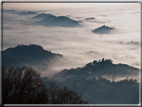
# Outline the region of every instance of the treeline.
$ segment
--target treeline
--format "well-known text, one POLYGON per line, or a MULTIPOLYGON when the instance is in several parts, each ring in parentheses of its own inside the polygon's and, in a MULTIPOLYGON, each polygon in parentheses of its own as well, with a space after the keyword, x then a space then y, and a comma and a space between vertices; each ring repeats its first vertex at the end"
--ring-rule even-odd
POLYGON ((21 67, 17 67, 11 66, 13 67, 8 67, 2 66, 2 103, 5 104, 86 104, 89 102, 82 100, 82 99, 81 95, 80 95, 74 91, 66 87, 62 88, 58 88, 60 87, 54 82, 49 83, 49 81, 43 81, 40 76, 40 74, 36 72, 33 68, 26 66, 21 67), (47 86, 48 83, 48 88, 47 86))
POLYGON ((110 59, 106 59, 102 58, 102 60, 97 60, 99 61, 95 60, 92 62, 87 63, 87 64, 82 67, 71 68, 69 69, 65 69, 58 73, 53 76, 53 78, 56 78, 62 76, 77 75, 79 75, 83 73, 88 70, 90 70, 94 71, 94 69, 97 73, 100 69, 104 70, 103 67, 100 66, 107 66, 105 67, 111 66, 111 67, 115 64, 111 63, 114 62, 110 59))
POLYGON ((131 76, 131 77, 136 75, 137 77, 139 74, 138 75, 139 69, 133 67, 126 64, 120 64, 122 63, 116 64, 115 65, 111 59, 105 59, 103 58, 101 59, 97 61, 98 60, 93 60, 93 61, 88 63, 81 67, 72 68, 68 69, 65 69, 60 72, 57 73, 52 77, 56 79, 56 78, 60 77, 75 76, 73 75, 77 76, 82 75, 82 74, 88 76, 85 74, 91 74, 93 77, 93 75, 97 75, 98 76, 96 77, 105 75, 109 76, 118 77, 118 76, 123 77, 131 76))
POLYGON ((89 67, 93 65, 95 66, 97 64, 112 64, 113 61, 110 59, 106 59, 102 58, 102 60, 97 60, 99 61, 95 60, 92 62, 88 63, 83 67, 89 67))

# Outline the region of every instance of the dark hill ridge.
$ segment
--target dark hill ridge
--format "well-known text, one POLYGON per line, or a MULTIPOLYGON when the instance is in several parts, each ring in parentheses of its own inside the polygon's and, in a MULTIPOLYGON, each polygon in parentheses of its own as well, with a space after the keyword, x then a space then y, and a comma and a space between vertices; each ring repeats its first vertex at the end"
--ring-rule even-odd
POLYGON ((59 83, 59 85, 66 86, 82 95, 83 99, 89 101, 90 104, 102 103, 103 104, 138 104, 139 100, 139 85, 137 82, 137 80, 131 79, 130 80, 126 79, 122 80, 118 82, 112 81, 112 82, 100 76, 104 75, 104 74, 108 76, 110 75, 111 77, 118 76, 122 77, 123 76, 129 76, 129 74, 134 75, 138 75, 138 69, 125 64, 113 64, 111 59, 103 59, 98 61, 94 60, 94 61, 87 64, 83 67, 73 68, 69 69, 65 69, 60 72, 56 74, 52 77, 52 80, 60 82, 59 83))
POLYGON ((94 61, 87 64, 83 67, 72 68, 70 69, 66 69, 54 75, 55 79, 56 78, 60 77, 59 78, 63 76, 64 77, 73 76, 77 75, 77 76, 81 75, 85 75, 87 77, 85 78, 90 78, 90 75, 93 79, 93 77, 97 77, 106 76, 109 78, 113 78, 113 79, 117 78, 121 77, 120 78, 124 77, 125 78, 127 77, 132 78, 130 77, 134 78, 132 77, 140 75, 139 74, 139 69, 133 67, 125 64, 114 64, 113 65, 112 60, 108 59, 104 59, 103 57, 102 62, 100 59, 99 61, 95 60, 94 61))
POLYGON ((15 14, 19 12, 19 11, 14 10, 10 9, 12 10, 7 10, 3 9, 3 13, 6 13, 4 12, 8 13, 15 14))
POLYGON ((98 78, 100 79, 95 78, 86 80, 83 79, 85 78, 77 77, 71 77, 73 78, 69 78, 65 81, 59 83, 59 85, 68 87, 73 90, 79 93, 80 94, 82 94, 82 97, 88 101, 89 101, 90 104, 99 104, 97 103, 106 104, 138 104, 139 102, 139 84, 135 81, 137 80, 127 80, 127 79, 117 82, 110 82, 110 81, 103 78, 98 78))
POLYGON ((24 15, 32 15, 39 14, 37 12, 29 11, 22 11, 17 14, 24 15))
POLYGON ((50 24, 50 20, 51 21, 57 18, 57 17, 53 15, 48 15, 50 16, 46 16, 46 18, 42 20, 37 22, 37 24, 47 26, 48 24, 49 22, 50 24))
POLYGON ((100 34, 107 34, 111 32, 111 31, 115 29, 114 27, 111 27, 103 25, 103 26, 100 27, 93 30, 92 31, 92 32, 100 34))
POLYGON ((19 45, 13 48, 9 48, 7 49, 2 52, 3 58, 3 64, 5 65, 9 64, 7 65, 11 64, 9 65, 16 63, 22 65, 20 64, 34 65, 38 63, 40 64, 41 63, 46 61, 48 62, 52 59, 56 57, 62 57, 62 55, 54 53, 53 53, 50 51, 44 50, 42 46, 31 44, 33 45, 19 45))
POLYGON ((42 13, 37 15, 31 18, 34 19, 43 19, 48 17, 53 14, 48 14, 42 13))
POLYGON ((38 16, 33 17, 33 19, 44 19, 35 23, 38 25, 41 25, 49 27, 50 26, 54 26, 69 27, 75 27, 80 25, 79 22, 80 21, 76 21, 65 16, 57 16, 59 17, 55 16, 56 15, 41 13, 43 14, 36 15, 38 16))
MULTIPOLYGON (((56 26, 69 27, 74 27, 79 25, 80 24, 76 21, 69 18, 65 16, 58 16, 60 17, 53 16, 51 17, 50 15, 49 17, 43 20, 44 21, 41 21, 45 23, 42 25, 47 26, 56 26)), ((39 24, 40 24, 40 23, 39 22, 39 24)))

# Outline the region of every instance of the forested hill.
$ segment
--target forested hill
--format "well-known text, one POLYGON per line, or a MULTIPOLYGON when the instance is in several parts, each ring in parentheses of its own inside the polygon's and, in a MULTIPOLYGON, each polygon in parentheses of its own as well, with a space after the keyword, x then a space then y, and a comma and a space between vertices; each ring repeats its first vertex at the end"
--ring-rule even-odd
POLYGON ((2 52, 3 64, 6 65, 13 65, 15 63, 21 65, 25 64, 29 65, 33 65, 42 63, 46 61, 47 62, 48 62, 52 59, 53 59, 57 57, 62 57, 62 55, 54 53, 50 52, 52 51, 44 50, 42 46, 33 44, 30 45, 19 45, 15 47, 11 48, 9 48, 7 49, 2 52))
POLYGON ((60 86, 65 86, 83 95, 81 96, 85 99, 83 100, 88 100, 90 104, 100 104, 98 103, 107 104, 138 104, 139 102, 139 84, 136 79, 135 79, 132 77, 138 76, 138 69, 125 64, 113 64, 111 59, 103 59, 98 61, 94 60, 94 61, 87 64, 83 67, 73 68, 66 70, 68 69, 65 69, 60 72, 56 74, 52 77, 52 80, 57 81, 60 86), (111 81, 106 79, 108 78, 117 78, 115 79, 121 78, 121 80, 119 81, 111 81), (131 79, 127 79, 126 77, 130 78, 131 79))
POLYGON ((139 73, 139 69, 137 68, 135 68, 126 64, 120 64, 122 63, 117 64, 113 64, 113 61, 111 59, 107 59, 101 58, 103 59, 98 61, 96 60, 95 60, 92 62, 86 64, 85 66, 81 67, 73 68, 69 69, 65 69, 58 73, 53 76, 53 78, 56 78, 54 79, 65 77, 63 78, 68 78, 68 76, 78 76, 85 75, 85 77, 87 77, 91 75, 93 77, 99 77, 104 76, 106 77, 115 79, 116 78, 127 78, 125 77, 136 79, 138 77, 139 73))

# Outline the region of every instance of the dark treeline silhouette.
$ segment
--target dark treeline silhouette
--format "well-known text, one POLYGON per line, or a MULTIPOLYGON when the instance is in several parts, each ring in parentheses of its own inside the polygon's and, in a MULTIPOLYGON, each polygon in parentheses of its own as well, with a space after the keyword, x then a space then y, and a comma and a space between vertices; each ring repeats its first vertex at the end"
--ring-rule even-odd
POLYGON ((2 69, 2 103, 5 104, 16 104, 33 103, 43 103, 48 102, 48 100, 45 95, 46 95, 46 93, 43 82, 42 81, 39 74, 37 74, 35 70, 29 67, 23 66, 25 67, 20 67, 14 68, 16 67, 11 67, 7 68, 3 66, 2 69))
POLYGON ((48 81, 46 81, 46 82, 41 79, 40 74, 39 74, 32 68, 28 66, 18 67, 10 67, 8 68, 4 66, 2 66, 2 103, 5 104, 86 104, 87 102, 88 101, 83 101, 81 95, 65 87, 61 89, 54 83, 53 82, 49 84, 48 89, 46 86, 48 81))
POLYGON ((106 59, 102 58, 102 60, 96 61, 98 60, 94 60, 93 62, 88 63, 82 67, 73 68, 69 69, 65 69, 60 72, 56 73, 52 78, 52 79, 60 82, 58 82, 62 87, 65 86, 66 86, 80 94, 82 94, 82 98, 85 100, 90 101, 87 103, 94 104, 98 103, 107 104, 138 104, 139 100, 139 84, 136 79, 132 78, 128 75, 138 76, 139 70, 136 68, 129 66, 125 64, 113 64, 111 59, 106 59), (115 76, 116 77, 121 78, 123 79, 119 81, 114 81, 115 76), (102 76, 106 76, 111 78, 113 80, 111 81, 102 76), (128 78, 125 77, 130 77, 128 78))
POLYGON ((110 59, 106 59, 102 58, 102 60, 95 60, 86 64, 82 67, 73 68, 67 69, 65 69, 60 72, 59 72, 53 76, 53 78, 57 78, 63 76, 64 76, 64 78, 68 76, 77 75, 83 75, 81 74, 88 76, 85 74, 91 74, 93 77, 94 75, 98 77, 99 76, 105 75, 113 77, 118 77, 118 76, 122 77, 126 77, 130 75, 131 76, 138 76, 139 74, 139 69, 133 67, 126 64, 120 64, 122 63, 117 64, 113 64, 113 61, 110 59))
POLYGON ((89 67, 93 65, 95 66, 97 64, 112 64, 113 61, 110 59, 106 59, 102 58, 102 60, 96 61, 98 60, 94 60, 93 63, 91 62, 85 65, 85 67, 89 67))
POLYGON ((52 82, 54 83, 50 83, 48 90, 48 99, 50 103, 55 104, 86 104, 89 102, 82 100, 82 99, 81 95, 80 95, 74 91, 69 89, 70 88, 65 87, 63 88, 59 88, 57 84, 55 83, 57 82, 52 82))
MULTIPOLYGON (((139 83, 137 83, 137 80, 133 79, 126 79, 119 81, 111 81, 101 77, 97 77, 97 78, 90 75, 91 76, 84 75, 83 74, 79 75, 69 76, 67 77, 59 83, 63 87, 65 86, 70 88, 71 90, 75 91, 80 94, 82 94, 82 99, 90 101, 87 103, 92 104, 100 104, 98 103, 107 104, 138 104, 139 100, 139 83)), ((63 79, 63 77, 60 78, 63 79)))

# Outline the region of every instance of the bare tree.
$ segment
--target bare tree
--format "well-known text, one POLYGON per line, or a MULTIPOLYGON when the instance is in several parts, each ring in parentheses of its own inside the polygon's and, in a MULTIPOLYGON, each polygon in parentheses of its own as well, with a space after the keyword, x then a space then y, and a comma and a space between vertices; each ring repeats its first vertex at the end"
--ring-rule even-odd
POLYGON ((7 68, 3 66, 2 69, 2 100, 4 104, 9 103, 30 103, 44 103, 48 101, 46 94, 48 94, 45 92, 47 92, 42 81, 40 77, 40 74, 36 73, 36 72, 33 68, 24 66, 22 67, 11 67, 7 68))
POLYGON ((57 86, 55 82, 51 83, 50 82, 50 87, 48 89, 48 99, 51 104, 86 104, 89 102, 82 100, 82 99, 81 95, 80 95, 72 90, 70 90, 66 87, 65 87, 62 89, 57 86))
POLYGON ((65 87, 62 89, 58 87, 59 86, 54 83, 56 82, 50 82, 48 78, 47 81, 50 84, 46 84, 46 82, 41 80, 40 74, 37 73, 33 68, 25 66, 21 67, 11 67, 7 68, 3 66, 2 69, 2 103, 5 104, 50 104, 85 104, 89 102, 87 102, 82 100, 81 95, 65 87), (48 85, 48 88, 45 86, 48 85))

